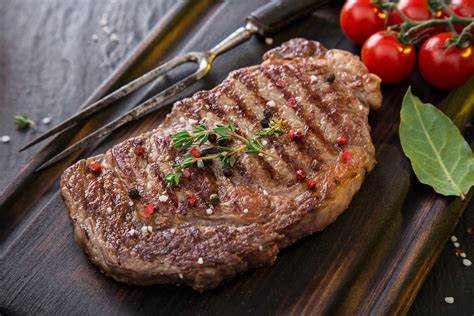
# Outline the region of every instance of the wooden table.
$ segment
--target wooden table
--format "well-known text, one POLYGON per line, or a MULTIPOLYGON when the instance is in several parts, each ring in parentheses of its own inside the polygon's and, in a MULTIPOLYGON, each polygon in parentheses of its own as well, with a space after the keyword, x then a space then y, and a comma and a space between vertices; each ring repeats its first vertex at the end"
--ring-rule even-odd
MULTIPOLYGON (((35 147, 22 153, 17 152, 19 147, 34 137, 36 133, 51 127, 41 122, 43 118, 50 117, 53 125, 77 111, 77 107, 94 91, 145 36, 175 2, 171 0, 147 1, 106 0, 102 1, 88 0, 5 0, 0 3, 0 127, 0 135, 11 135, 11 142, 7 144, 0 143, 0 191, 6 187, 39 147, 35 147), (37 122, 37 127, 24 132, 16 130, 12 116, 24 113, 37 122)), ((453 246, 449 241, 411 308, 411 315, 441 314, 470 315, 474 312, 474 267, 464 267, 453 253, 453 246), (450 306, 444 302, 444 296, 453 296, 456 302, 450 306)), ((68 296, 80 294, 80 290, 71 289, 71 293, 64 293, 64 300, 57 295, 52 300, 42 299, 43 305, 29 304, 38 294, 20 288, 8 290, 8 296, 1 295, 5 290, 0 283, 0 312, 35 313, 55 310, 64 313, 88 310, 81 306, 70 306, 68 296)), ((456 229, 456 233, 468 255, 474 256, 474 237, 467 237, 466 228, 474 226, 474 203, 471 202, 456 229)), ((57 195, 58 187, 57 181, 22 219, 19 226, 47 220, 36 214, 57 195)), ((205 10, 193 20, 195 32, 213 14, 227 14, 218 10, 220 4, 216 3, 205 10)), ((131 306, 121 312, 139 313, 141 309, 138 301, 136 306, 131 306)), ((60 239, 67 247, 72 242, 71 235, 60 239)), ((34 277, 38 283, 38 275, 23 275, 28 279, 34 277)), ((183 41, 172 47, 178 51, 183 41)), ((92 269, 84 259, 84 269, 92 269)), ((29 282, 18 282, 25 288, 29 282)), ((47 293, 48 281, 43 279, 47 293)), ((105 287, 96 291, 108 291, 105 287)), ((194 34, 183 34, 189 38, 194 34)), ((248 7, 254 7, 249 0, 248 7)), ((120 291, 114 295, 120 298, 120 291)), ((35 259, 41 263, 42 257, 35 259)), ((10 242, 16 236, 10 236, 10 242)), ((55 275, 59 279, 65 276, 55 275)), ((96 282, 92 279, 85 282, 96 282)), ((77 255, 82 255, 78 249, 77 255)))

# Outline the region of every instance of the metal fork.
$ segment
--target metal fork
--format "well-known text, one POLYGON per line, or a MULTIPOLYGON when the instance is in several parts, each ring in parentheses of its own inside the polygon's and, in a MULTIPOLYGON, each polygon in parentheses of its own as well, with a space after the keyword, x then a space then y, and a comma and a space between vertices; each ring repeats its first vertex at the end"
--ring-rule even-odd
POLYGON ((23 147, 21 151, 57 133, 68 129, 80 121, 109 106, 119 99, 129 94, 182 64, 192 62, 197 64, 197 70, 183 79, 173 84, 153 97, 140 104, 117 119, 109 123, 78 141, 55 156, 40 166, 37 171, 44 169, 76 151, 84 148, 93 142, 102 139, 118 128, 164 106, 166 100, 176 95, 195 82, 199 80, 209 72, 216 57, 248 40, 253 34, 258 33, 264 36, 269 36, 289 24, 300 18, 309 14, 318 7, 325 4, 328 0, 274 0, 254 11, 247 17, 245 26, 241 27, 208 51, 198 52, 192 52, 173 58, 94 103, 75 115, 64 121, 38 137, 23 147))

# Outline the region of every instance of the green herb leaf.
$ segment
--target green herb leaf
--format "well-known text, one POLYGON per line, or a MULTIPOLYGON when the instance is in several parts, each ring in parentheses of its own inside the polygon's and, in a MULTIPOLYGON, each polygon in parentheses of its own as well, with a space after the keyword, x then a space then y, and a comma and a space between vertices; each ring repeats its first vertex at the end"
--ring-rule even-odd
POLYGON ((401 112, 401 119, 399 131, 403 151, 410 160, 415 173, 422 183, 432 186, 436 192, 445 195, 454 195, 464 197, 474 183, 474 157, 470 147, 456 127, 445 114, 432 105, 422 103, 419 98, 412 94, 411 89, 408 89, 403 101, 401 112))

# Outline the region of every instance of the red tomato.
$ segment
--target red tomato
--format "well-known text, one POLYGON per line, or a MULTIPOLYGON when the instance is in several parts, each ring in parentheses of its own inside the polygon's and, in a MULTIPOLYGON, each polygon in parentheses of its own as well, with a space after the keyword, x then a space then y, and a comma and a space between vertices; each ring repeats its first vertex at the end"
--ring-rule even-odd
POLYGON ((452 89, 461 85, 474 75, 474 45, 472 44, 466 48, 452 47, 446 50, 446 41, 452 37, 451 32, 445 32, 433 36, 424 42, 420 50, 418 58, 420 71, 425 80, 435 87, 442 89, 452 89))
POLYGON ((399 82, 407 78, 413 70, 416 62, 416 53, 415 48, 411 45, 405 45, 400 42, 394 32, 386 31, 382 31, 372 35, 363 46, 361 56, 362 56, 362 60, 367 67, 369 71, 379 76, 382 80, 382 82, 390 84, 399 82))
MULTIPOLYGON (((432 14, 427 0, 400 0, 397 5, 397 8, 405 14, 409 18, 416 21, 420 21, 427 20, 432 18, 432 14)), ((402 18, 400 17, 398 13, 394 12, 389 16, 389 24, 399 24, 403 22, 402 18)))
MULTIPOLYGON (((462 17, 468 17, 466 18, 474 17, 474 0, 452 0, 450 6, 453 11, 453 12, 462 17)), ((461 32, 465 26, 466 25, 458 25, 460 24, 456 25, 455 26, 457 32, 461 32)))
POLYGON ((369 36, 385 28, 385 13, 375 6, 371 4, 371 0, 348 0, 343 7, 340 16, 340 24, 346 36, 356 43, 362 45, 369 36))

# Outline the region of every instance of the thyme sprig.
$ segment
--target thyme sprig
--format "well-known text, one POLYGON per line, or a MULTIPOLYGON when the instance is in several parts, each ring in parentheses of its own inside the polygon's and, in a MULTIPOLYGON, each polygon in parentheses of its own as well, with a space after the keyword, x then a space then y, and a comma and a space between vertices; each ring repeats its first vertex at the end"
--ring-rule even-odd
POLYGON ((177 161, 173 166, 173 171, 167 174, 164 181, 171 186, 178 186, 184 169, 196 166, 202 169, 207 161, 217 160, 221 162, 224 168, 232 168, 238 160, 239 155, 244 154, 274 157, 273 155, 265 151, 262 142, 263 139, 275 136, 279 136, 285 133, 285 122, 277 119, 271 120, 269 126, 261 130, 253 137, 249 139, 237 133, 235 123, 229 117, 225 124, 217 124, 211 130, 205 124, 198 124, 194 125, 192 131, 179 131, 172 136, 172 146, 182 152, 187 152, 184 156, 177 161), (199 152, 196 147, 205 147, 199 152))
POLYGON ((29 117, 25 114, 20 114, 22 115, 17 115, 14 117, 15 121, 15 123, 18 127, 20 129, 25 130, 29 128, 31 126, 35 126, 35 122, 28 118, 29 117))

